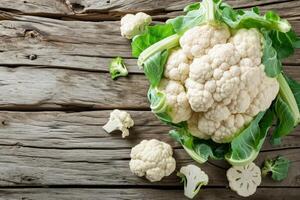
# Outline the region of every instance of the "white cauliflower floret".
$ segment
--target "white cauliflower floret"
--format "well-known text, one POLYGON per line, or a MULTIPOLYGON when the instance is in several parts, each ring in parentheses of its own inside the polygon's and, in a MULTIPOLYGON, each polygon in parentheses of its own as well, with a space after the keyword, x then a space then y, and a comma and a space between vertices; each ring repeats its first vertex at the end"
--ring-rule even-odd
POLYGON ((172 51, 169 56, 167 62, 165 66, 164 76, 169 79, 177 81, 181 81, 183 84, 186 79, 187 79, 189 72, 189 60, 185 53, 184 53, 182 49, 176 49, 172 51))
POLYGON ((116 109, 110 113, 110 117, 108 122, 103 126, 103 128, 106 132, 110 133, 116 130, 118 130, 122 131, 122 137, 124 138, 128 136, 129 136, 129 131, 128 129, 134 125, 134 122, 131 117, 130 114, 125 111, 121 111, 116 109))
POLYGON ((259 65, 261 63, 262 51, 262 39, 261 35, 258 31, 257 29, 253 28, 249 29, 242 29, 238 30, 236 34, 230 39, 230 42, 234 45, 241 56, 243 58, 249 58, 253 61, 255 65, 259 65))
POLYGON ((184 184, 184 195, 189 198, 191 199, 195 197, 199 191, 201 187, 201 186, 209 184, 208 183, 209 179, 207 174, 198 167, 194 165, 186 165, 188 166, 181 167, 180 172, 177 173, 177 176, 181 177, 184 184))
POLYGON ((164 79, 162 79, 158 87, 159 90, 164 92, 166 96, 166 101, 167 105, 171 108, 167 111, 171 118, 173 123, 177 123, 188 120, 191 116, 192 111, 191 110, 184 87, 180 84, 180 82, 164 79))
POLYGON ((234 191, 239 195, 245 197, 247 197, 255 193, 257 186, 259 186, 261 182, 261 172, 260 168, 253 163, 251 163, 245 166, 234 166, 230 168, 227 172, 227 180, 228 178, 230 188, 234 191))
POLYGON ((198 127, 199 115, 199 113, 193 113, 191 118, 187 121, 188 127, 189 132, 194 136, 202 139, 209 139, 210 137, 210 136, 203 134, 198 127))
POLYGON ((196 112, 205 112, 212 107, 215 101, 221 101, 231 95, 234 95, 233 91, 235 91, 238 86, 240 72, 239 68, 235 64, 239 63, 239 56, 237 52, 232 44, 222 44, 215 46, 209 51, 207 55, 200 58, 195 58, 193 62, 190 66, 189 78, 185 85, 187 89, 188 98, 192 108, 196 112))
MULTIPOLYGON (((260 112, 265 111, 276 97, 279 90, 279 85, 276 79, 268 77, 264 71, 264 67, 261 63, 262 50, 260 33, 254 29, 241 29, 230 39, 226 36, 230 42, 226 44, 226 40, 221 44, 216 44, 208 47, 201 53, 202 57, 195 57, 192 62, 189 69, 189 76, 185 82, 188 100, 193 111, 199 113, 198 129, 200 134, 198 134, 200 138, 205 138, 210 137, 216 142, 228 142, 260 112), (238 41, 246 43, 242 45, 238 41)), ((201 35, 200 40, 206 39, 201 35)), ((198 133, 193 129, 194 135, 198 133)), ((211 40, 207 37, 206 40, 211 40)))
POLYGON ((189 78, 189 79, 186 80, 186 84, 185 85, 187 89, 187 94, 188 100, 193 111, 199 112, 201 111, 205 112, 206 111, 213 105, 214 101, 212 97, 212 93, 206 90, 204 90, 204 85, 193 80, 189 78))
POLYGON ((131 159, 129 165, 131 171, 135 174, 140 177, 145 176, 148 180, 152 182, 159 181, 165 176, 169 176, 175 169, 176 165, 175 159, 172 157, 173 153, 172 149, 170 145, 155 139, 150 140, 144 140, 140 143, 131 149, 131 155, 130 153, 131 159))
POLYGON ((152 17, 142 12, 140 12, 135 15, 131 14, 126 14, 121 20, 121 25, 120 29, 121 31, 121 35, 126 38, 131 39, 135 36, 141 33, 146 29, 144 28, 152 22, 152 17))
POLYGON ((230 34, 229 29, 225 26, 219 26, 217 27, 209 25, 204 25, 202 26, 197 26, 186 31, 184 35, 180 38, 180 44, 183 49, 183 51, 187 54, 189 58, 198 57, 200 57, 206 54, 210 48, 211 48, 217 44, 227 43, 226 42, 230 36, 230 34))

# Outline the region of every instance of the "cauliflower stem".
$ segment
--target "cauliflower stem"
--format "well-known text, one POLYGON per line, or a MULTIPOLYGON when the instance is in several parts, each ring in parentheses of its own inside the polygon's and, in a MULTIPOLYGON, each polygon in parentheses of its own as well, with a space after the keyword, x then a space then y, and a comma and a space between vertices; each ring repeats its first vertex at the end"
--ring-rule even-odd
POLYGON ((193 159, 200 163, 205 162, 209 159, 224 159, 234 166, 245 166, 255 160, 258 155, 272 124, 276 121, 276 126, 272 136, 272 143, 278 144, 281 138, 291 132, 300 123, 300 93, 300 84, 285 75, 281 61, 293 54, 299 40, 288 21, 279 17, 275 12, 269 11, 262 15, 257 7, 250 10, 236 10, 220 0, 202 0, 204 1, 188 5, 184 10, 185 14, 168 20, 165 24, 147 26, 142 34, 135 36, 132 41, 132 54, 138 58, 138 65, 142 67, 150 83, 148 95, 152 112, 161 120, 174 128, 170 133, 184 148, 193 159))
POLYGON ((179 40, 180 36, 178 34, 174 34, 152 45, 141 53, 138 58, 138 64, 139 66, 143 66, 144 62, 150 57, 156 53, 167 49, 171 49, 179 45, 179 40))
POLYGON ((296 126, 300 121, 300 114, 298 106, 294 95, 292 91, 283 74, 281 73, 280 73, 277 78, 278 81, 280 86, 280 90, 279 91, 280 95, 289 106, 292 113, 293 117, 294 124, 292 125, 296 126))
POLYGON ((194 165, 186 165, 188 166, 181 167, 180 171, 177 174, 177 176, 181 178, 183 183, 184 183, 184 195, 189 198, 192 199, 197 195, 203 185, 207 185, 209 180, 208 175, 198 167, 194 165))

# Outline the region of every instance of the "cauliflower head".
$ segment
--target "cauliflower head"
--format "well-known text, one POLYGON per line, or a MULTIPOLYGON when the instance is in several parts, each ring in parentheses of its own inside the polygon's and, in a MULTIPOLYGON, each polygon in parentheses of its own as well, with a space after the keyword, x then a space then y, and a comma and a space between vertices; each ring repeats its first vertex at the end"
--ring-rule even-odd
POLYGON ((121 34, 122 36, 128 38, 126 39, 130 39, 144 31, 146 26, 150 24, 152 21, 152 17, 142 12, 140 12, 135 15, 133 14, 126 14, 121 20, 121 28, 120 26, 121 34))
POLYGON ((165 66, 164 76, 159 86, 160 90, 165 92, 168 106, 171 109, 167 112, 171 118, 173 123, 177 123, 187 121, 190 133, 195 136, 202 139, 211 139, 218 143, 224 143, 229 142, 243 130, 253 119, 259 112, 264 111, 269 108, 272 102, 276 97, 279 91, 279 85, 276 79, 268 77, 264 71, 264 66, 262 63, 263 38, 260 32, 256 28, 246 29, 240 29, 234 33, 230 33, 229 28, 225 25, 215 27, 212 25, 206 24, 201 26, 197 26, 185 32, 180 39, 180 47, 171 51, 165 66))
POLYGON ((132 149, 130 155, 131 159, 129 163, 130 169, 134 174, 141 177, 144 176, 150 181, 153 182, 160 181, 164 176, 168 176, 175 170, 176 164, 175 159, 172 157, 173 153, 172 149, 170 145, 155 139, 149 140, 144 140, 134 147, 132 149))

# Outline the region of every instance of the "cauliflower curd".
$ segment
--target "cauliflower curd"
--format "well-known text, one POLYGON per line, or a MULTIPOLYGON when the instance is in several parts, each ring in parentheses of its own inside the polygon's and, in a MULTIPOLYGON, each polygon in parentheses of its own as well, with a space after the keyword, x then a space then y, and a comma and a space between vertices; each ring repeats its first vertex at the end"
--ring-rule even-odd
POLYGON ((239 29, 236 33, 231 33, 226 25, 216 27, 206 24, 207 25, 197 26, 190 29, 184 33, 179 42, 181 48, 177 48, 171 51, 165 66, 164 77, 159 86, 159 90, 166 91, 167 104, 172 105, 172 109, 168 113, 171 117, 173 123, 178 123, 183 121, 187 121, 191 134, 199 138, 206 139, 210 138, 214 141, 218 143, 230 142, 259 112, 264 111, 269 108, 272 102, 276 97, 279 90, 279 85, 276 79, 268 77, 264 71, 264 66, 261 62, 263 46, 263 37, 255 28, 249 29, 239 29))
POLYGON ((130 39, 139 34, 143 32, 146 26, 150 24, 152 21, 152 17, 142 12, 140 12, 135 15, 131 14, 126 14, 121 20, 121 25, 120 29, 121 33, 122 36, 127 38, 130 39))
POLYGON ((132 148, 130 156, 131 158, 129 165, 131 171, 135 174, 140 177, 145 176, 149 181, 154 182, 159 181, 165 176, 169 176, 174 171, 176 166, 176 160, 172 157, 173 153, 171 146, 168 144, 155 139, 151 140, 144 140, 136 146, 132 148))

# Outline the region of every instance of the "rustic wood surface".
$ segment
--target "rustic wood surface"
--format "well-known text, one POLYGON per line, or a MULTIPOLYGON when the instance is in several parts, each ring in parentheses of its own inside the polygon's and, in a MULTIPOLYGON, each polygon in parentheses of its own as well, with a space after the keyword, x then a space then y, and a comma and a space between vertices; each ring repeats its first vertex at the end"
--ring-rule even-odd
MULTIPOLYGON (((142 140, 156 138, 171 144, 174 149, 178 169, 183 165, 193 162, 180 146, 167 135, 169 128, 158 121, 149 110, 149 106, 146 97, 148 83, 142 72, 136 65, 136 60, 132 58, 130 51, 130 42, 120 36, 119 29, 119 20, 125 13, 143 11, 153 15, 155 20, 160 21, 179 14, 184 6, 197 0, 30 0, 1 0, 0 5, 0 181, 0 200, 72 200, 153 199, 185 199, 179 179, 174 174, 157 183, 151 183, 130 173, 128 166, 130 149, 142 140), (128 110, 136 121, 128 139, 122 139, 118 133, 106 134, 101 127, 106 121, 111 110, 117 108, 128 110), (119 55, 124 57, 131 76, 114 81, 109 78, 107 66, 112 57, 119 55)), ((293 162, 287 179, 281 182, 275 182, 268 178, 264 179, 256 194, 249 199, 258 200, 270 199, 277 200, 299 199, 300 195, 300 127, 284 139, 281 145, 275 147, 266 142, 256 162, 260 166, 265 158, 283 154, 293 162)), ((199 195, 198 199, 217 200, 242 199, 229 189, 225 174, 228 164, 220 161, 210 161, 202 166, 210 178, 210 183, 199 195)), ((227 2, 238 8, 257 6, 262 10, 275 10, 290 21, 298 35, 300 35, 300 0, 231 0, 227 2)), ((284 61, 285 71, 300 82, 300 50, 294 56, 284 61)))

